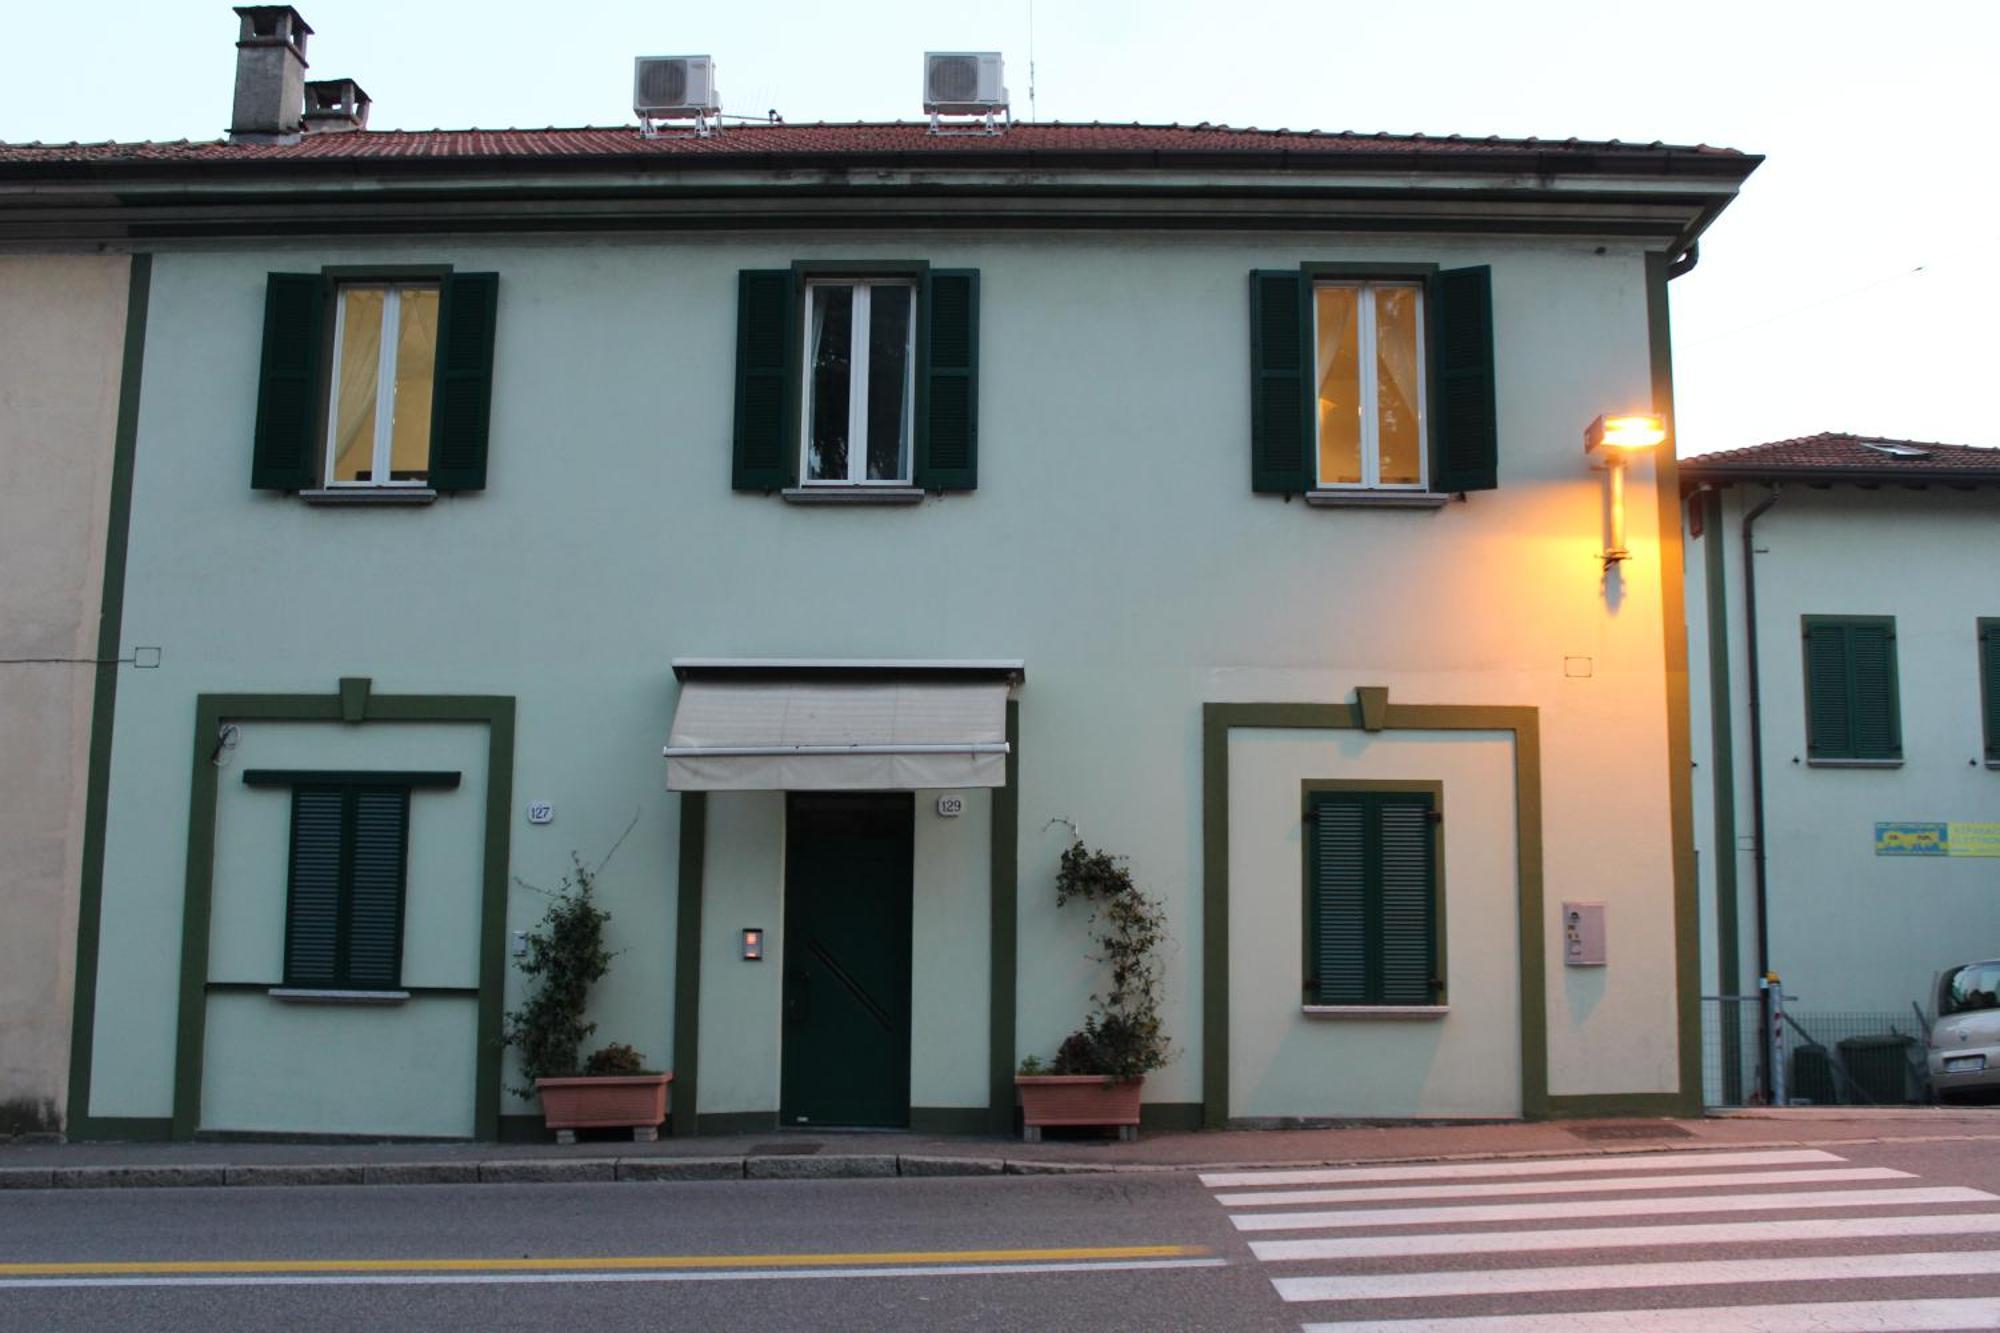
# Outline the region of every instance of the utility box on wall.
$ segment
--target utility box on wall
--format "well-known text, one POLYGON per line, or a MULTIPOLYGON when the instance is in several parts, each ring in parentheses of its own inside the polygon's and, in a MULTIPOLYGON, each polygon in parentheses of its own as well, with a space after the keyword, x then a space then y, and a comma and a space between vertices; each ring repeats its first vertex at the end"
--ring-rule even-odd
POLYGON ((1604 966, 1608 962, 1605 905, 1600 902, 1565 901, 1562 905, 1565 964, 1573 966, 1604 966))

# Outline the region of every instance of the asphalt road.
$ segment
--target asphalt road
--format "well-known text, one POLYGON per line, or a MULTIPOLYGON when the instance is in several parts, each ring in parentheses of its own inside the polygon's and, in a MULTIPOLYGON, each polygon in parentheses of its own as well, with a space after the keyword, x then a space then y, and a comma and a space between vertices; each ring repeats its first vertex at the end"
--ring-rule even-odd
POLYGON ((0 1196, 0 1329, 508 1329, 610 1324, 667 1329, 1293 1329, 1316 1325, 1462 1333, 1757 1329, 1976 1328, 2000 1326, 2000 1141, 1986 1140, 1527 1162, 1368 1169, 1313 1177, 1153 1175, 517 1186, 11 1192, 0 1196))

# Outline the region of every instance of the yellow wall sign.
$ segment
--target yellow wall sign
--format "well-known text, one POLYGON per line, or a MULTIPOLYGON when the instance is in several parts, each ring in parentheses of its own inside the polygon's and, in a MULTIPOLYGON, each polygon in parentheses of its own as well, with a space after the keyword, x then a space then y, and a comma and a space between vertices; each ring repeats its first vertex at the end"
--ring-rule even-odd
POLYGON ((2000 822, 1885 822, 1875 824, 1875 853, 1882 856, 1979 857, 2000 858, 2000 822))

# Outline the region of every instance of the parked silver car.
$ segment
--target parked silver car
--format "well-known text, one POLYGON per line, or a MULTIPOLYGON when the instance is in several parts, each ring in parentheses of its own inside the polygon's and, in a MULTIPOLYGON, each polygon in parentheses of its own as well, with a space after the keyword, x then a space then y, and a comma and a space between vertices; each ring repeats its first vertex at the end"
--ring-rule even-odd
POLYGON ((1929 1087, 1938 1101, 1952 1100, 1955 1096, 1976 1091, 2000 1091, 2000 959, 1967 963, 1949 968, 1939 976, 1935 992, 1936 1019, 1929 1032, 1927 1056, 1929 1087))

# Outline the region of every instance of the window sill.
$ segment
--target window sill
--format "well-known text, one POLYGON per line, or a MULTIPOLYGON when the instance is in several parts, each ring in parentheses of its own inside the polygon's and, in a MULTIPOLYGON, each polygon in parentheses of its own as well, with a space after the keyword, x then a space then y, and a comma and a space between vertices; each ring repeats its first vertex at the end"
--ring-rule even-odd
POLYGON ((1301 1006, 1301 1012, 1308 1018, 1434 1019, 1445 1017, 1450 1011, 1450 1005, 1306 1005, 1301 1006))
POLYGON ((408 990, 354 990, 272 987, 266 992, 270 997, 291 1003, 376 1004, 400 1004, 412 998, 408 990))
POLYGON ((832 487, 793 487, 780 491, 783 501, 796 504, 840 504, 907 505, 921 503, 925 493, 919 487, 898 485, 856 485, 832 487))
POLYGON ((438 499, 438 491, 428 487, 385 487, 354 487, 324 488, 299 491, 299 498, 307 504, 330 506, 393 506, 430 505, 438 499))
POLYGON ((1366 509, 1371 508, 1433 510, 1443 508, 1452 498, 1447 493, 1349 490, 1339 489, 1316 489, 1305 492, 1306 504, 1316 507, 1366 509))
POLYGON ((1806 762, 1808 767, 1821 768, 1846 768, 1891 769, 1903 767, 1905 761, 1901 758, 1869 759, 1855 758, 1809 758, 1806 762))

